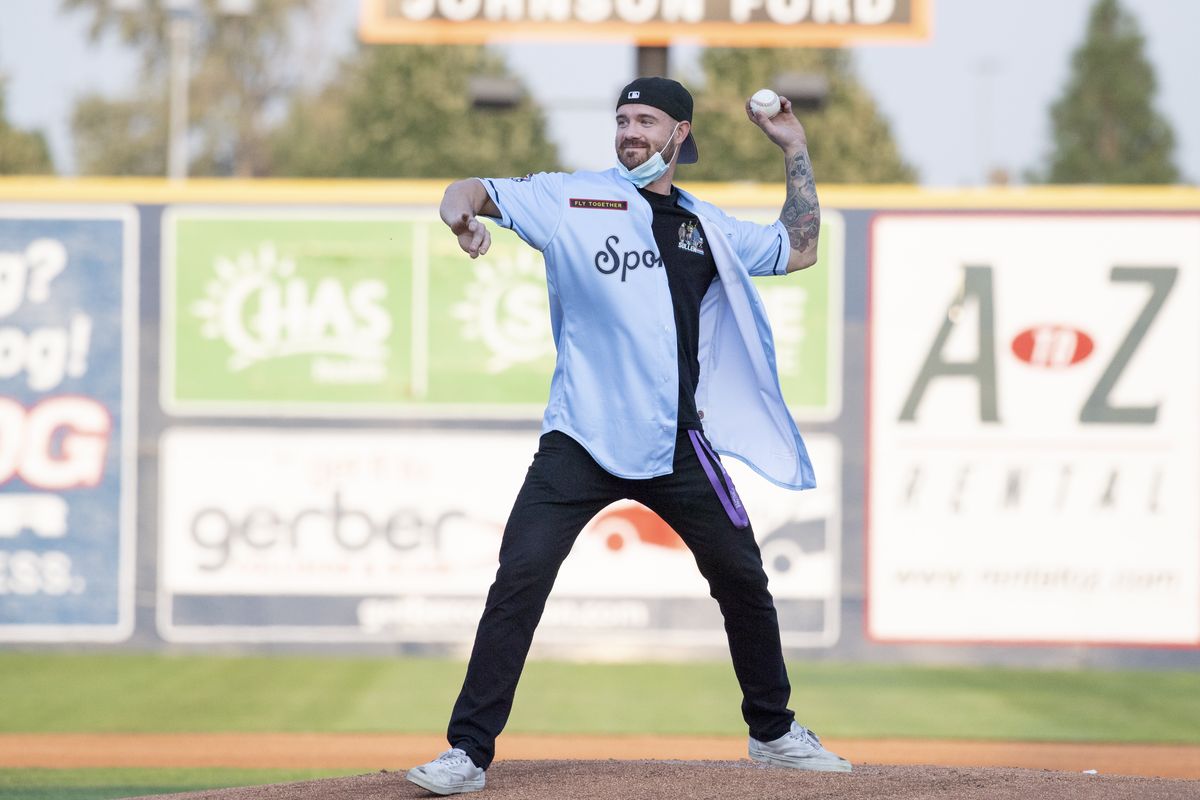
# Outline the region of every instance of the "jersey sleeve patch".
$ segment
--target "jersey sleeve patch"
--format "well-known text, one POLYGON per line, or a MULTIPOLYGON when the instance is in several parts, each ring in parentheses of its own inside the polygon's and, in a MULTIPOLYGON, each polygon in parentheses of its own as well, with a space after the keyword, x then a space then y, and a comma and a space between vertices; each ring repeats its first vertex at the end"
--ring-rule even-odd
POLYGON ((573 208, 586 209, 605 210, 628 211, 628 202, 623 200, 590 199, 584 198, 569 198, 569 206, 573 208))

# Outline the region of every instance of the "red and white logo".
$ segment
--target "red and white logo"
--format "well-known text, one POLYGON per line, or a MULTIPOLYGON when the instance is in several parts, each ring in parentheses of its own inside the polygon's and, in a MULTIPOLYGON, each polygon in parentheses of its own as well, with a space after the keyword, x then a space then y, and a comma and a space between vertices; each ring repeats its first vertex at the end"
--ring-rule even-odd
POLYGON ((607 549, 616 552, 635 542, 670 549, 686 550, 686 546, 675 531, 655 513, 641 504, 623 504, 605 509, 589 526, 589 532, 604 538, 607 549))
POLYGON ((1012 340, 1011 350, 1018 359, 1032 366, 1050 369, 1061 369, 1076 365, 1089 357, 1093 351, 1095 346, 1091 336, 1079 329, 1053 324, 1047 324, 1029 328, 1021 332, 1012 340))

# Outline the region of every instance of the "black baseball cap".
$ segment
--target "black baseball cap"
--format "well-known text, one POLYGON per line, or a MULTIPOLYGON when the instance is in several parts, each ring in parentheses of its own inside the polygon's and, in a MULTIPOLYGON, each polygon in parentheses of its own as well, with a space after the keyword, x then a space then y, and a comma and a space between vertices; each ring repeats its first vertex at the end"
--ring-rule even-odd
MULTIPOLYGON (((622 89, 617 102, 617 108, 627 104, 638 103, 654 107, 664 112, 677 121, 692 121, 694 103, 691 94, 678 82, 664 77, 642 77, 631 82, 622 89)), ((691 130, 681 146, 677 163, 686 164, 695 163, 698 159, 698 151, 691 130)))

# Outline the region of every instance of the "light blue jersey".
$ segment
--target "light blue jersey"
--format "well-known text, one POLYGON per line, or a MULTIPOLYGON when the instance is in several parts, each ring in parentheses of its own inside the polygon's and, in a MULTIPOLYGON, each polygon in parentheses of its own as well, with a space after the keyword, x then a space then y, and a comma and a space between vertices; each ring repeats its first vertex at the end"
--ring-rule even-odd
MULTIPOLYGON (((579 442, 606 471, 624 478, 649 478, 672 473, 678 410, 678 357, 674 312, 666 273, 652 231, 652 210, 635 188, 614 169, 603 172, 541 173, 523 178, 480 179, 502 216, 498 222, 544 254, 557 359, 542 431, 559 430, 579 442)), ((804 443, 783 400, 776 370, 773 339, 763 304, 749 276, 785 274, 790 248, 782 222, 767 226, 737 220, 680 190, 680 205, 698 217, 719 273, 701 303, 698 358, 701 370, 695 399, 707 436, 718 452, 738 458, 774 483, 797 490, 816 485, 804 443)))

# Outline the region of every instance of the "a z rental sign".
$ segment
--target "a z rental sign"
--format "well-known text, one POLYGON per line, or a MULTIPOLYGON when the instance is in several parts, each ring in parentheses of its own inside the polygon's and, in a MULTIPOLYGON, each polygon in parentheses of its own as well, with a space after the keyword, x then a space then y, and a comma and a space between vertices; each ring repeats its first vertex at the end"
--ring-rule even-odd
POLYGON ((605 38, 635 41, 642 45, 666 45, 674 38, 685 38, 712 46, 836 46, 863 41, 928 39, 932 0, 362 0, 359 37, 370 43, 479 43, 501 39, 592 40, 605 38))
POLYGON ((1193 215, 1081 214, 883 214, 875 217, 870 233, 870 381, 868 507, 869 633, 880 641, 1066 642, 1195 646, 1200 640, 1200 219, 1193 215))

